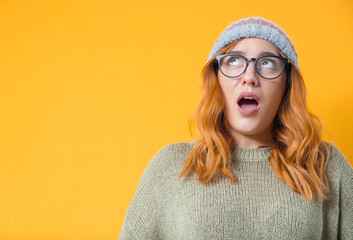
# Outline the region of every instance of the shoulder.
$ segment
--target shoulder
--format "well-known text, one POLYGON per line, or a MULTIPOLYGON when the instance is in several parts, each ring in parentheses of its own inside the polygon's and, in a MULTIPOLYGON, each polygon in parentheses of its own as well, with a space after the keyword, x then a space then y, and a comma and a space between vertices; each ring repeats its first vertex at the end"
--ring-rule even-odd
POLYGON ((328 172, 332 174, 336 175, 337 179, 343 178, 349 175, 353 176, 353 169, 349 161, 348 160, 339 148, 333 144, 325 141, 330 151, 330 156, 328 166, 328 172))
POLYGON ((329 142, 325 141, 323 142, 326 143, 329 148, 331 154, 331 158, 339 158, 341 159, 346 158, 342 152, 340 151, 338 147, 337 147, 333 144, 329 142))
POLYGON ((177 143, 172 143, 165 146, 158 151, 156 155, 167 155, 184 154, 189 154, 192 149, 195 145, 195 143, 193 142, 175 142, 177 143))
POLYGON ((152 158, 149 162, 147 166, 145 171, 154 175, 165 176, 171 176, 178 173, 181 169, 184 162, 195 145, 195 142, 177 142, 175 143, 169 144, 161 148, 152 158))
POLYGON ((329 163, 327 169, 328 177, 330 184, 330 197, 325 201, 325 205, 323 208, 326 216, 327 226, 333 225, 338 226, 338 239, 350 239, 350 236, 352 236, 353 202, 353 169, 350 163, 344 155, 334 144, 326 142, 331 152, 329 163))
POLYGON ((330 159, 332 163, 333 164, 334 164, 339 168, 345 167, 348 163, 350 166, 350 164, 345 156, 339 148, 333 144, 329 142, 324 141, 327 145, 329 149, 330 153, 330 159))
POLYGON ((177 142, 175 143, 169 144, 160 149, 155 155, 151 161, 154 159, 158 162, 162 164, 173 164, 173 162, 179 162, 186 158, 195 145, 195 143, 193 142, 177 142))

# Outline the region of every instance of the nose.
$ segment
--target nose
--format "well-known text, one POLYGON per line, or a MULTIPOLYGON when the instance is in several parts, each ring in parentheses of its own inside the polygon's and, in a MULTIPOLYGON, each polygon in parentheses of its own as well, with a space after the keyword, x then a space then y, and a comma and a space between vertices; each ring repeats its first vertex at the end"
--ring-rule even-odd
POLYGON ((246 68, 242 78, 242 83, 243 85, 247 84, 253 86, 258 86, 259 83, 257 74, 255 68, 255 63, 252 59, 252 61, 249 61, 247 68, 246 68))

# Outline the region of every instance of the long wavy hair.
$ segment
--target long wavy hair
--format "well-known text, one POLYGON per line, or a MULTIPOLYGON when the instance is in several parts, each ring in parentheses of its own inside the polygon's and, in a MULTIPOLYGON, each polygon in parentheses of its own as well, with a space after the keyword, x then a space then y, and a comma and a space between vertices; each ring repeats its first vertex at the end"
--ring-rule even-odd
MULTIPOLYGON (((300 194, 310 202, 316 193, 324 199, 328 198, 324 192, 329 193, 329 188, 325 171, 330 157, 330 152, 328 144, 322 140, 322 124, 317 116, 309 112, 306 101, 306 89, 303 78, 296 66, 290 63, 285 70, 286 76, 286 88, 280 105, 273 123, 273 137, 271 145, 272 150, 268 160, 274 174, 294 191, 300 194)), ((203 95, 189 121, 190 134, 194 137, 192 129, 195 129, 198 135, 196 143, 185 162, 184 167, 178 178, 188 173, 196 172, 199 182, 206 184, 213 181, 218 170, 234 184, 237 180, 230 170, 232 137, 229 130, 230 126, 224 115, 224 97, 217 76, 218 68, 214 61, 215 55, 203 67, 201 75, 203 95)), ((233 42, 217 53, 222 54, 234 47, 237 42, 233 42)))

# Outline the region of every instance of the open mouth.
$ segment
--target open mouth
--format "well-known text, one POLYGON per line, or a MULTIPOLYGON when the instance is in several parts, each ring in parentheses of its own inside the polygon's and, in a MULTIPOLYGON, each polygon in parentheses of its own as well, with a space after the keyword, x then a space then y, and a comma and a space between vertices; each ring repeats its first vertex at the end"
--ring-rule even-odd
POLYGON ((238 102, 238 104, 241 108, 246 109, 250 109, 257 108, 258 104, 259 105, 257 101, 254 98, 250 97, 245 97, 241 98, 238 102))
POLYGON ((258 111, 260 105, 258 101, 254 98, 250 97, 244 97, 240 98, 237 104, 238 106, 238 110, 241 114, 245 116, 249 116, 253 114, 258 111))

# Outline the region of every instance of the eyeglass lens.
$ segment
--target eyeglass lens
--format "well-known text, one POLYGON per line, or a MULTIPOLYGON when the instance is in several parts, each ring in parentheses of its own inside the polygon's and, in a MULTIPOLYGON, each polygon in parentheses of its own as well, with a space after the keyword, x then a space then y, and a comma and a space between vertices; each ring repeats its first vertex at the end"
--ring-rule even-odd
MULTIPOLYGON (((263 57, 258 60, 255 67, 262 78, 275 78, 279 76, 282 72, 284 68, 284 63, 281 59, 274 57, 269 56, 267 57, 263 57)), ((241 75, 245 71, 246 65, 246 61, 243 57, 234 55, 230 55, 222 58, 220 63, 221 71, 227 76, 232 77, 236 77, 241 75)))

